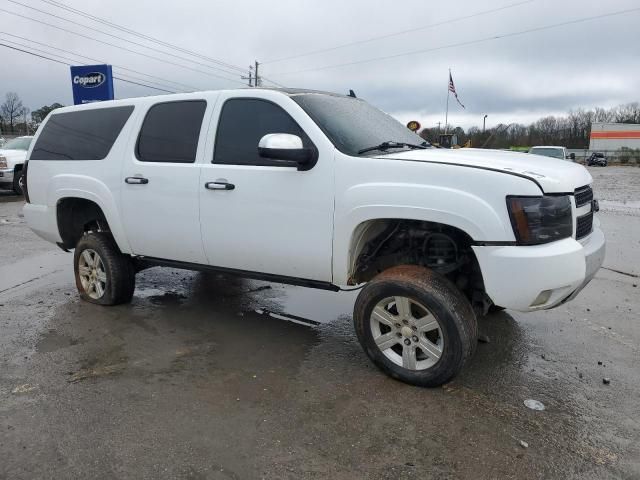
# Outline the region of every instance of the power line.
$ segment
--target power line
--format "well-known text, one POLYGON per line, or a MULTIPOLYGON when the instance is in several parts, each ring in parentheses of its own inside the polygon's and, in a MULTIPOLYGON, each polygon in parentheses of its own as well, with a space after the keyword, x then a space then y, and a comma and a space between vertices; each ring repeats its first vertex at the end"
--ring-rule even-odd
POLYGON ((625 10, 567 21, 504 34, 496 35, 479 39, 449 44, 431 48, 417 50, 391 55, 370 58, 356 61, 311 68, 301 70, 278 73, 274 75, 287 75, 342 67, 361 64, 419 54, 480 43, 522 35, 564 26, 587 22, 598 19, 616 16, 640 11, 640 7, 625 10))
POLYGON ((41 0, 43 2, 68 11, 100 23, 130 34, 176 50, 229 68, 234 69, 242 73, 246 73, 245 69, 241 67, 210 57, 201 54, 178 46, 128 28, 102 18, 53 0, 41 0))
MULTIPOLYGON (((44 51, 30 46, 18 43, 17 42, 5 39, 1 39, 2 41, 28 48, 33 51, 29 51, 16 48, 11 45, 0 44, 1 45, 39 57, 47 59, 59 63, 70 66, 77 65, 83 62, 77 62, 76 60, 53 53, 44 51), (47 56, 46 55, 52 56, 69 61, 74 63, 69 63, 51 58, 47 56), (44 53, 45 55, 40 55, 32 52, 34 51, 44 53)), ((183 93, 167 89, 172 87, 161 85, 160 88, 150 84, 137 82, 136 80, 146 81, 143 79, 137 78, 128 74, 127 73, 126 77, 115 75, 112 77, 117 80, 141 86, 168 93, 183 93)), ((157 82, 149 82, 158 85, 159 85, 157 82)))
POLYGON ((284 85, 268 78, 263 75, 260 76, 261 80, 265 80, 281 88, 286 88, 284 85))
MULTIPOLYGON (((80 62, 76 59, 63 56, 59 54, 50 52, 45 50, 39 49, 30 45, 25 45, 25 44, 3 38, 2 41, 7 42, 15 46, 16 45, 20 47, 28 48, 32 51, 38 52, 72 62, 74 62, 68 65, 76 65, 81 64, 86 65, 86 62, 80 62)), ((133 75, 129 74, 125 74, 128 78, 141 81, 145 81, 151 84, 159 86, 165 91, 171 91, 166 89, 176 88, 171 86, 162 84, 154 81, 150 81, 146 79, 137 77, 133 75)), ((170 93, 185 93, 183 92, 176 92, 175 90, 170 93)), ((115 67, 120 68, 114 65, 112 65, 115 67)), ((1 35, 4 32, 0 32, 1 35)))
MULTIPOLYGON (((72 66, 71 64, 42 55, 25 50, 5 44, 0 42, 0 46, 1 46, 24 53, 37 57, 55 62, 61 64, 72 66)), ((163 91, 167 93, 175 93, 175 92, 133 81, 125 79, 120 77, 114 76, 113 78, 120 81, 141 86, 159 91, 163 91)))
POLYGON ((144 57, 190 70, 213 77, 244 85, 244 83, 239 80, 233 79, 212 73, 204 71, 185 65, 180 64, 167 60, 130 49, 98 39, 52 24, 15 12, 0 8, 0 12, 3 12, 42 24, 83 38, 136 54, 144 57))
MULTIPOLYGON (((110 21, 64 4, 64 3, 53 0, 40 0, 43 2, 50 5, 67 11, 110 27, 152 42, 187 54, 199 58, 236 70, 244 74, 246 71, 244 68, 192 51, 139 32, 128 28, 110 21)), ((282 84, 263 76, 261 78, 277 86, 284 88, 282 84)), ((30 7, 14 0, 7 0, 13 3, 15 3, 37 10, 33 7, 30 7)), ((42 12, 47 14, 54 15, 47 12, 42 12)), ((65 21, 71 21, 65 18, 64 18, 65 21)), ((226 73, 233 73, 222 70, 226 73)), ((198 61, 194 63, 200 64, 198 61)), ((529 1, 536 1, 534 0, 526 0, 529 1)), ((184 59, 188 61, 193 60, 184 59)))
POLYGON ((469 19, 512 8, 537 1, 538 0, 525 0, 519 2, 488 10, 481 11, 476 13, 460 17, 453 18, 419 27, 398 31, 383 35, 371 37, 330 47, 310 51, 305 53, 297 54, 290 56, 262 62, 264 64, 269 64, 318 54, 336 50, 356 45, 358 45, 415 32, 432 28, 444 25, 469 19))
MULTIPOLYGON (((52 49, 73 55, 100 63, 107 63, 107 62, 67 50, 44 43, 33 40, 17 35, 6 32, 0 31, 0 34, 16 38, 52 49)), ((138 74, 170 84, 172 84, 193 91, 199 90, 199 88, 166 79, 142 72, 119 65, 112 64, 112 66, 120 69, 138 74)), ((34 48, 27 45, 21 45, 29 48, 34 48)), ((19 43, 12 41, 12 43, 19 45, 19 43)), ((151 83, 157 83, 156 81, 151 83)), ((169 88, 175 88, 174 86, 169 88)))
MULTIPOLYGON (((82 23, 46 11, 20 2, 15 0, 5 0, 11 3, 18 5, 52 17, 99 33, 122 41, 122 37, 88 26, 82 23)), ((236 75, 237 73, 226 70, 219 67, 208 65, 204 63, 177 55, 152 47, 128 39, 127 42, 140 47, 148 49, 152 51, 173 57, 184 61, 191 62, 197 65, 207 68, 215 69, 231 75, 236 75)))

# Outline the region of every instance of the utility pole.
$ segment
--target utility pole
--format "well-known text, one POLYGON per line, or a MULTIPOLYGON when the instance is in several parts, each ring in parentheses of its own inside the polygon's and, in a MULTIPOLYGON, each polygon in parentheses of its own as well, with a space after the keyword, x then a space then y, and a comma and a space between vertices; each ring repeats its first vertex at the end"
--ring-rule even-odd
POLYGON ((440 132, 441 122, 439 122, 437 123, 438 127, 438 134, 440 134, 440 132))
POLYGON ((259 63, 256 59, 255 64, 255 77, 254 86, 258 87, 262 86, 262 81, 259 75, 259 63))
POLYGON ((484 133, 485 132, 486 120, 487 116, 488 118, 488 114, 485 114, 483 118, 483 128, 482 132, 484 133))
POLYGON ((248 85, 249 87, 253 87, 252 81, 253 79, 252 72, 253 66, 249 66, 249 76, 241 76, 241 79, 244 80, 248 80, 248 85))

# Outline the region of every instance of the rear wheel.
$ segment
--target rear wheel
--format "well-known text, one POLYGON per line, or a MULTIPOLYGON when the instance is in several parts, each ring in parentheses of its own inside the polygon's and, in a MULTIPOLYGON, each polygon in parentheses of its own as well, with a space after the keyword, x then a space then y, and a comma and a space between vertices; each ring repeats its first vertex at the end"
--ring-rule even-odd
POLYGON ((366 285, 358 296, 354 310, 354 324, 359 341, 369 357, 379 368, 392 377, 410 384, 429 387, 439 386, 453 378, 462 368, 475 351, 477 340, 477 324, 475 315, 470 304, 454 285, 442 276, 426 268, 415 266, 398 266, 383 272, 366 285))
POLYGON ((135 271, 130 258, 121 253, 110 234, 103 232, 91 232, 84 235, 77 244, 74 255, 74 268, 76 285, 82 299, 92 303, 103 305, 114 305, 129 302, 132 298, 135 287, 135 271))

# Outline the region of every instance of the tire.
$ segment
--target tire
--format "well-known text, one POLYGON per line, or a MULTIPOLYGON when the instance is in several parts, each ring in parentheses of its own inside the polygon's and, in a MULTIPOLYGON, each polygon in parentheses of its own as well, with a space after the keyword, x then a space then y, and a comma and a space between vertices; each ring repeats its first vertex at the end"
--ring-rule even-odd
POLYGON ((89 232, 82 237, 75 248, 74 257, 74 269, 76 286, 81 297, 85 301, 101 305, 115 305, 129 302, 132 298, 135 287, 135 271, 130 257, 122 254, 110 234, 103 232, 89 232))
POLYGON ((469 302, 457 288, 446 278, 424 267, 406 265, 391 268, 378 275, 363 288, 356 301, 354 309, 354 323, 357 336, 362 347, 373 363, 389 376, 409 384, 426 387, 438 387, 456 376, 475 352, 478 334, 476 317, 469 302))
POLYGON ((23 174, 23 170, 21 169, 19 170, 14 170, 14 176, 12 186, 13 191, 18 195, 23 195, 23 191, 21 186, 20 185, 20 181, 22 178, 23 174))

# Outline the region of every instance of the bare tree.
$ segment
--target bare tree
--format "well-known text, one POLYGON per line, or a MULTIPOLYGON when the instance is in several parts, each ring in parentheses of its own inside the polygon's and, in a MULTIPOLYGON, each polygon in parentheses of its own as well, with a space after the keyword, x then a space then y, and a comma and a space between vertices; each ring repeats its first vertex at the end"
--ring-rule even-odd
POLYGON ((13 92, 8 92, 5 98, 5 102, 0 107, 0 114, 5 124, 7 124, 10 132, 14 133, 14 128, 20 117, 24 115, 27 110, 23 105, 17 93, 13 92))

